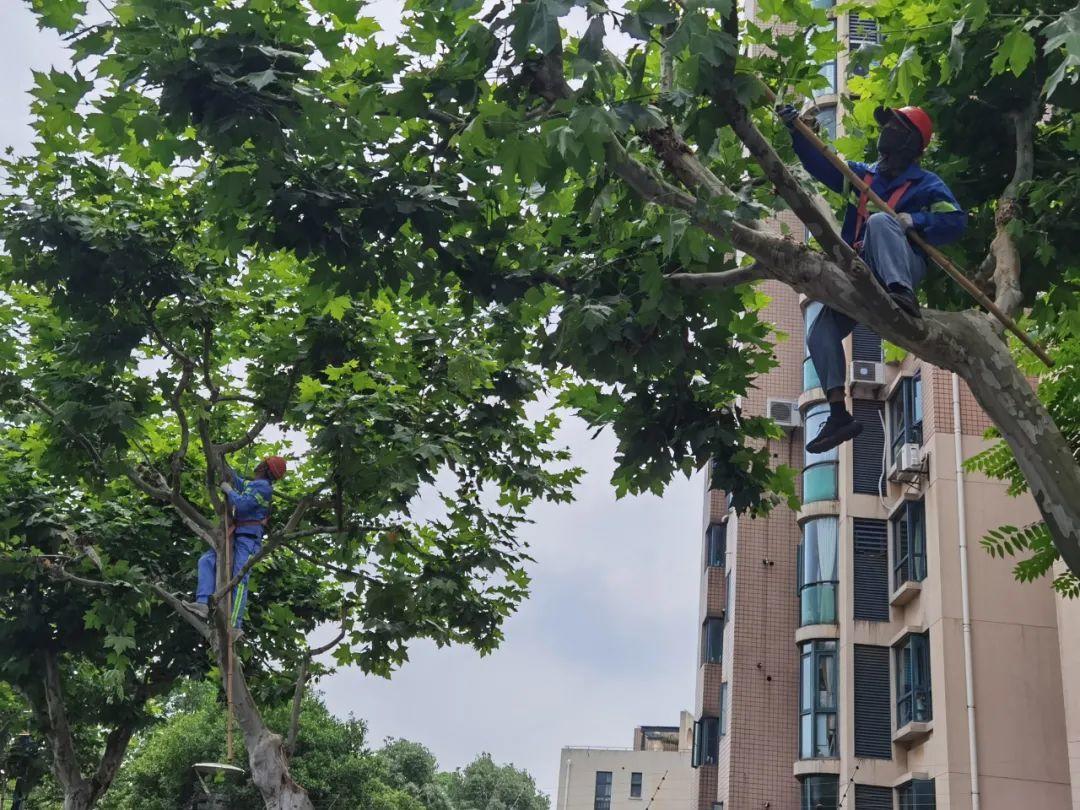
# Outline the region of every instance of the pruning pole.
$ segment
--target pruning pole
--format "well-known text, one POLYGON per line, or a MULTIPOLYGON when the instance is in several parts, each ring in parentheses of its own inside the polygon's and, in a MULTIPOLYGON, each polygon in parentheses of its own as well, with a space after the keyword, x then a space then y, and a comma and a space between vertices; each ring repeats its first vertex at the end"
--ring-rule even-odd
MULTIPOLYGON (((946 255, 930 244, 914 230, 907 230, 907 237, 920 248, 943 270, 1012 333, 1037 357, 1048 367, 1053 367, 1054 363, 1047 353, 1004 312, 975 285, 946 255)), ((853 186, 866 195, 876 208, 896 219, 898 214, 854 172, 843 159, 827 146, 801 118, 796 117, 795 127, 853 186)), ((762 83, 766 98, 771 105, 776 103, 776 96, 768 86, 762 83)))
MULTIPOLYGON (((227 604, 226 614, 227 618, 227 645, 225 657, 226 663, 226 690, 227 708, 226 731, 227 754, 226 762, 231 764, 233 757, 233 719, 234 715, 232 682, 233 678, 233 600, 230 593, 224 596, 227 604)), ((232 538, 229 523, 229 515, 228 502, 226 502, 224 525, 225 529, 225 559, 226 583, 232 579, 232 538)))

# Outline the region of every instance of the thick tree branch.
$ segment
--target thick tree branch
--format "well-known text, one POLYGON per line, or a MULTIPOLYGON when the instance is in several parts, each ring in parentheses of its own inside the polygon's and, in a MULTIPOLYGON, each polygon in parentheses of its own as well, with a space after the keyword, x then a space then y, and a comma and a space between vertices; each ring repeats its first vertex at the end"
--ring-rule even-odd
POLYGON ((757 262, 749 265, 722 272, 708 273, 674 273, 667 276, 667 280, 689 290, 702 291, 722 289, 767 278, 769 274, 757 262))
POLYGON ((765 173, 778 193, 810 231, 825 251, 839 266, 870 274, 858 259, 853 249, 842 240, 830 217, 820 210, 812 196, 806 192, 788 169, 774 148, 755 126, 748 111, 737 99, 727 83, 718 83, 711 97, 725 115, 733 130, 765 173))
POLYGON ((81 772, 75 747, 73 735, 67 715, 60 674, 58 655, 54 650, 46 650, 43 654, 43 681, 45 704, 46 733, 51 742, 54 772, 67 794, 89 788, 81 772))
POLYGON ((299 667, 293 695, 289 727, 285 743, 285 751, 289 757, 293 757, 298 736, 301 711, 311 657, 309 653, 302 661, 299 667))
POLYGON ((159 584, 147 581, 147 585, 184 620, 190 625, 205 639, 210 640, 211 636, 211 630, 208 624, 202 621, 183 606, 182 601, 159 584))
POLYGON ((1020 216, 1020 197, 1023 184, 1031 180, 1034 173, 1034 136, 1037 119, 1043 105, 1036 94, 1024 109, 1012 111, 1008 114, 1014 129, 1015 149, 1014 174, 999 200, 995 217, 996 232, 986 264, 993 269, 996 305, 1008 315, 1015 316, 1022 308, 1023 296, 1020 282, 1021 262, 1019 251, 1010 232, 1010 224, 1020 216))

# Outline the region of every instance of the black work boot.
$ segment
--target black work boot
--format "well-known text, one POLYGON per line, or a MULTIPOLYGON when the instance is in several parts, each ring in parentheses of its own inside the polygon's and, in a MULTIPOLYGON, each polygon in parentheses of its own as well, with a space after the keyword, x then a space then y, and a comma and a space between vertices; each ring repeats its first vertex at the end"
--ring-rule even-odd
POLYGON ((888 292, 892 300, 900 309, 913 318, 921 318, 921 313, 917 297, 913 291, 899 284, 889 285, 888 292))
POLYGON ((854 438, 862 432, 863 428, 862 424, 854 419, 847 411, 843 411, 831 413, 817 436, 806 444, 806 451, 812 454, 823 453, 836 447, 841 444, 854 438))

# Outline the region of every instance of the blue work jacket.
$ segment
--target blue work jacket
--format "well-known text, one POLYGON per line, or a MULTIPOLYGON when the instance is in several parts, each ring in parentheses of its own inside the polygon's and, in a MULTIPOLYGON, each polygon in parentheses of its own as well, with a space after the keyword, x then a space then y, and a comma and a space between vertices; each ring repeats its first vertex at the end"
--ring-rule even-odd
POLYGON ((228 501, 234 507, 235 534, 260 539, 264 533, 264 528, 259 522, 266 520, 269 516, 272 493, 272 483, 266 479, 258 479, 246 480, 233 471, 233 491, 227 493, 228 501), (251 525, 240 525, 251 521, 251 525))
MULTIPOLYGON (((944 181, 935 174, 913 163, 898 177, 887 179, 878 170, 878 163, 869 164, 848 160, 848 165, 857 176, 864 179, 867 173, 874 175, 869 187, 887 202, 894 190, 910 180, 911 185, 894 207, 897 212, 911 214, 914 228, 929 244, 942 245, 958 240, 966 228, 967 216, 944 181)), ((844 195, 847 201, 841 235, 845 242, 852 244, 855 237, 857 210, 860 192, 850 185, 842 173, 797 130, 791 129, 795 152, 808 172, 831 189, 844 195)), ((871 205, 867 213, 875 212, 871 205)))

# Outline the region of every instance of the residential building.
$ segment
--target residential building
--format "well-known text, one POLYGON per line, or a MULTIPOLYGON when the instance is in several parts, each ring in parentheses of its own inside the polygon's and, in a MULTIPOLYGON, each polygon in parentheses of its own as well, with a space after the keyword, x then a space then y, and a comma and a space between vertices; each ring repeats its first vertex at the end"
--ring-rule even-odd
POLYGON ((567 747, 562 749, 556 810, 686 810, 692 802, 690 754, 693 719, 689 712, 683 712, 678 726, 640 726, 634 730, 632 748, 567 747))
MULTIPOLYGON (((693 806, 700 810, 851 808, 858 810, 1080 809, 1080 794, 1071 799, 1070 770, 1080 778, 1080 604, 1057 600, 1047 580, 1022 585, 1013 578, 1013 561, 991 558, 978 543, 988 531, 1004 524, 1021 525, 1040 519, 1031 497, 1009 497, 1005 484, 958 468, 957 441, 964 460, 990 445, 984 435, 990 423, 961 381, 954 390, 953 375, 910 357, 886 363, 880 338, 863 325, 845 342, 852 368, 848 405, 866 428, 856 440, 819 456, 805 454, 805 441, 817 433, 829 410, 801 338, 821 307, 780 284, 768 281, 760 286, 772 299, 764 316, 793 339, 776 344, 777 367, 760 378, 742 404, 747 414, 768 414, 790 427, 767 447, 775 463, 800 468, 801 509, 778 507, 761 519, 740 518, 728 510, 728 492, 705 492, 699 639, 693 756, 693 806)), ((848 55, 844 50, 827 72, 830 86, 813 101, 825 131, 836 134, 836 107, 848 72, 848 55)), ((838 35, 853 49, 877 37, 869 20, 840 12, 834 17, 838 35)), ((797 220, 787 215, 779 219, 794 233, 803 232, 797 220)))

